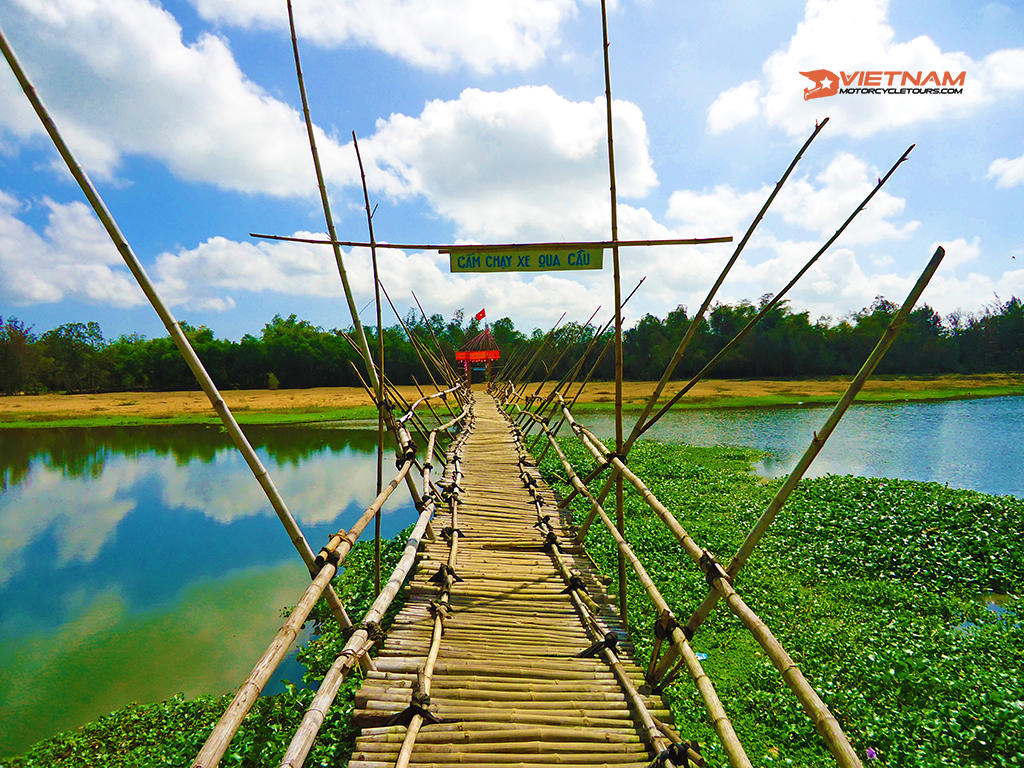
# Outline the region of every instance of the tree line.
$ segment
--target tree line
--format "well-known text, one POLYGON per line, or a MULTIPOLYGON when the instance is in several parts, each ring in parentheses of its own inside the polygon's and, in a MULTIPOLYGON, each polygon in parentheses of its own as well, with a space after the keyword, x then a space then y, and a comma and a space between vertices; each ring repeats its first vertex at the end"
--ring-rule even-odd
MULTIPOLYGON (((68 323, 39 334, 14 317, 0 318, 0 393, 27 393, 197 389, 192 375, 169 337, 151 338, 129 333, 108 342, 96 322, 68 323)), ((181 325, 217 385, 223 389, 302 388, 329 386, 360 386, 361 360, 346 330, 326 330, 294 315, 273 317, 257 336, 247 334, 238 342, 217 338, 210 328, 181 325)), ((808 312, 795 312, 787 302, 780 302, 718 363, 713 376, 724 378, 761 378, 848 375, 857 371, 899 307, 880 296, 870 306, 835 323, 826 317, 812 323, 808 312)), ((878 368, 879 373, 918 375, 1024 371, 1024 302, 1015 297, 970 314, 957 311, 944 319, 926 304, 913 311, 902 333, 878 368)), ((527 336, 507 316, 489 326, 505 361, 537 359, 529 379, 560 379, 585 352, 585 371, 597 363, 594 375, 597 380, 614 379, 614 353, 610 350, 602 356, 612 331, 595 340, 596 329, 571 322, 548 334, 537 328, 527 336)), ((430 375, 408 335, 441 351, 454 368, 456 350, 483 329, 459 309, 448 322, 438 313, 426 319, 410 311, 403 323, 384 329, 386 375, 397 384, 430 383, 430 375)), ((662 319, 648 313, 623 335, 624 375, 629 381, 658 379, 693 319, 682 305, 662 319)), ((675 378, 685 378, 699 370, 772 299, 768 294, 755 303, 717 304, 699 324, 685 357, 676 369, 675 378)), ((376 348, 375 328, 367 328, 371 350, 376 348)))

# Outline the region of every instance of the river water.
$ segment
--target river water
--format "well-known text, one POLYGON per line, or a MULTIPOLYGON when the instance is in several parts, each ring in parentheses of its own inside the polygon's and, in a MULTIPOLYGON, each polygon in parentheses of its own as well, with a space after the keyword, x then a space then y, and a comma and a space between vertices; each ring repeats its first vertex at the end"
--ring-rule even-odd
MULTIPOLYGON (((286 535, 243 461, 218 427, 168 426, 158 428, 0 430, 0 741, 0 757, 18 753, 38 739, 72 728, 133 701, 159 701, 175 694, 226 693, 238 687, 281 623, 280 608, 293 604, 309 581, 286 535)), ((1024 497, 1024 397, 924 404, 854 405, 810 472, 901 477, 1024 497)), ((326 427, 246 427, 248 434, 315 550, 336 530, 350 526, 375 495, 375 431, 326 427)), ((825 407, 673 412, 647 435, 662 441, 753 446, 770 453, 757 470, 771 476, 787 473, 829 413, 825 407)), ((397 492, 385 510, 382 534, 390 537, 413 521, 415 512, 405 492, 397 492)), ((615 431, 610 417, 589 415, 583 419, 606 437, 615 431)), ((299 680, 302 667, 292 661, 267 690, 280 690, 280 677, 299 680)))
MULTIPOLYGON (((1002 397, 929 403, 853 404, 807 473, 808 478, 832 473, 940 482, 958 488, 968 488, 996 495, 1013 495, 1024 499, 1024 397, 1002 397)), ((831 412, 830 407, 699 410, 673 411, 643 436, 664 442, 709 446, 727 445, 759 448, 769 455, 754 468, 762 476, 775 477, 789 474, 831 412)), ((614 439, 614 415, 587 415, 579 419, 603 438, 614 439)), ((639 413, 626 414, 624 432, 628 434, 639 413)))

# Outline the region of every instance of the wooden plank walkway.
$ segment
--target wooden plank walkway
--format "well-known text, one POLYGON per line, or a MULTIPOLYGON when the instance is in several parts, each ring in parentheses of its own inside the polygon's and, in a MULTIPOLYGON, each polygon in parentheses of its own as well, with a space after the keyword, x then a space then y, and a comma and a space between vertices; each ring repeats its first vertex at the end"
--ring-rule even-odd
MULTIPOLYGON (((454 584, 450 596, 452 616, 447 620, 432 681, 429 711, 443 722, 422 726, 410 762, 415 766, 515 765, 535 767, 549 765, 638 767, 650 765, 653 755, 641 735, 620 685, 602 658, 575 658, 600 638, 593 629, 589 635, 550 553, 543 549, 546 531, 537 529, 538 509, 520 476, 519 454, 510 426, 489 395, 476 395, 475 425, 465 444, 457 524, 465 536, 459 538, 455 572, 463 580, 454 584)), ((363 727, 350 763, 351 768, 381 768, 394 765, 407 730, 404 725, 384 725, 385 719, 409 706, 429 649, 434 619, 430 603, 438 599, 439 588, 428 580, 448 561, 449 545, 442 537, 422 545, 417 570, 408 588, 407 603, 399 613, 376 660, 377 671, 370 672, 357 695, 354 722, 363 727)), ((553 495, 530 465, 525 468, 537 482, 566 563, 583 577, 591 597, 601 606, 601 628, 619 634, 618 653, 635 687, 643 686, 643 670, 630 660, 633 652, 589 561, 581 549, 573 547, 567 522, 557 518, 553 495)), ((660 697, 646 697, 645 702, 656 718, 672 722, 660 697)), ((441 505, 433 526, 439 532, 451 524, 449 510, 441 505)))

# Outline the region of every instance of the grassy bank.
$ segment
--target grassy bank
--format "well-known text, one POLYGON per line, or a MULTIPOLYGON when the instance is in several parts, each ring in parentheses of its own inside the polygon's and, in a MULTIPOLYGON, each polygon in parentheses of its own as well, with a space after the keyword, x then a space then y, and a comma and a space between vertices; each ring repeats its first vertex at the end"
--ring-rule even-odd
MULTIPOLYGON (((114 393, 68 395, 56 394, 0 397, 0 428, 91 426, 134 426, 151 424, 220 423, 202 392, 122 392, 114 393)), ((222 395, 241 424, 282 424, 376 419, 376 412, 361 388, 317 388, 302 390, 262 390, 228 391, 222 395)), ((700 382, 676 407, 681 408, 722 408, 795 406, 835 402, 847 388, 847 378, 801 380, 712 380, 700 382)), ((896 402, 942 400, 1024 394, 1024 374, 990 374, 973 376, 909 377, 882 376, 868 382, 858 400, 865 402, 896 402)), ((597 411, 614 409, 614 383, 596 382, 589 385, 579 400, 576 409, 597 411)), ((654 389, 655 382, 624 382, 623 395, 627 407, 641 407, 654 389)), ((406 401, 413 402, 420 396, 416 387, 398 387, 406 401)), ((668 397, 682 385, 675 381, 667 390, 668 397)), ((532 395, 538 386, 529 384, 525 391, 532 395)), ((542 395, 550 391, 551 383, 543 386, 542 395)), ((435 409, 444 414, 448 412, 434 402, 435 409)))
MULTIPOLYGON (((840 721, 862 760, 871 748, 879 766, 1024 766, 1024 625, 1008 613, 1000 617, 984 608, 978 597, 991 590, 1019 594, 1024 584, 1024 501, 944 488, 939 484, 832 476, 806 482, 787 506, 737 582, 737 589, 773 630, 840 721)), ((794 697, 748 632, 720 606, 694 639, 694 649, 708 655, 704 663, 754 765, 834 766, 833 761, 794 697)), ((630 453, 630 465, 673 510, 694 538, 726 563, 782 481, 762 482, 748 473, 756 451, 668 446, 642 441, 630 453)), ((678 617, 684 620, 708 591, 702 575, 636 493, 626 494, 627 537, 678 617)), ((726 761, 690 679, 671 685, 666 693, 682 735, 706 743, 712 766, 726 761)), ((628 582, 631 633, 644 664, 650 652, 655 611, 638 581, 628 582)), ((603 571, 615 578, 617 553, 610 535, 593 527, 586 545, 603 571)), ((589 468, 581 447, 568 443, 577 467, 589 468)), ((555 484, 562 467, 547 459, 543 469, 555 484)), ((1009 599, 1008 609, 1020 615, 1021 601, 1009 599)), ((582 502, 573 506, 578 519, 588 511, 582 502)))

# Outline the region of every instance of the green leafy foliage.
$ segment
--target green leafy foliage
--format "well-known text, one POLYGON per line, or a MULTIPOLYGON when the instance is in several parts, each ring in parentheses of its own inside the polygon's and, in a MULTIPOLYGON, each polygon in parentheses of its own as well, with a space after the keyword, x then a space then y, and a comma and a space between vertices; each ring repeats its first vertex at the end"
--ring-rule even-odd
MULTIPOLYGON (((96 322, 64 324, 37 337, 14 317, 0 321, 0 393, 52 391, 196 390, 194 378, 169 337, 148 339, 133 333, 107 343, 96 322)), ((361 358, 340 329, 325 330, 293 315, 275 315, 257 336, 247 334, 238 342, 217 338, 209 328, 180 324, 218 386, 225 389, 289 388, 361 385, 352 365, 362 368, 361 358)), ((716 377, 816 377, 854 374, 896 312, 898 306, 880 296, 868 307, 837 322, 825 316, 812 323, 808 312, 794 312, 785 300, 770 309, 752 331, 716 366, 716 377)), ((1024 371, 1024 302, 1013 296, 973 314, 955 313, 945 320, 925 304, 914 311, 877 372, 921 375, 1024 371)), ((614 356, 601 353, 614 334, 609 331, 587 352, 596 330, 570 321, 549 337, 537 328, 527 336, 506 316, 490 325, 505 362, 513 357, 536 362, 526 376, 559 380, 586 352, 585 371, 597 363, 596 380, 614 379, 614 356)), ((427 319, 411 310, 402 324, 383 329, 388 377, 399 385, 430 379, 409 336, 432 347, 436 344, 453 366, 457 349, 480 331, 479 323, 459 309, 447 323, 439 313, 427 319)), ((627 380, 657 380, 693 320, 681 305, 662 319, 648 313, 623 335, 624 375, 627 380)), ((756 303, 716 304, 698 326, 685 359, 675 370, 677 378, 695 373, 772 300, 768 294, 756 303)), ((377 347, 376 328, 365 327, 371 350, 377 347)))
MULTIPOLYGON (((937 484, 832 476, 803 481, 736 582, 740 594, 767 624, 838 719, 862 760, 876 766, 1024 766, 1024 625, 1020 600, 1008 595, 1001 615, 985 609, 979 597, 991 590, 1018 594, 1024 584, 1024 500, 945 488, 937 484)), ((749 632, 720 604, 693 639, 694 649, 709 656, 703 663, 754 765, 833 766, 834 762, 797 700, 749 632)), ((762 482, 748 471, 758 452, 740 449, 673 446, 641 441, 630 452, 630 466, 674 513, 694 539, 726 564, 782 482, 762 482)), ((688 617, 709 591, 703 577, 661 521, 628 485, 624 502, 627 539, 680 621, 688 617)), ((728 764, 695 687, 685 675, 664 692, 682 736, 706 743, 710 765, 728 764)), ((646 663, 653 646, 654 608, 637 579, 627 580, 630 632, 641 662, 646 663)), ((586 548, 616 590, 617 549, 598 522, 588 532, 586 548)), ((576 440, 561 441, 580 475, 595 465, 576 440)), ((541 470, 566 495, 561 466, 549 451, 541 470)), ((578 522, 590 511, 584 499, 571 504, 578 522)))

